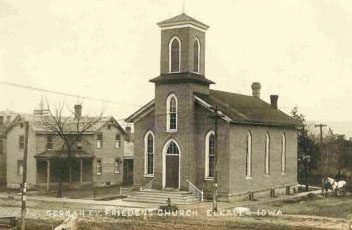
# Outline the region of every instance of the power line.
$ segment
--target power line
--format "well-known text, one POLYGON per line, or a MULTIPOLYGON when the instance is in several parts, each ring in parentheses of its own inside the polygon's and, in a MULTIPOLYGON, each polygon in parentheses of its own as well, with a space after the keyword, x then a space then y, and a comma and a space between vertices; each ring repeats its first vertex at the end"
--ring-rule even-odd
MULTIPOLYGON (((49 93, 69 97, 80 98, 89 100, 93 101, 97 101, 104 102, 117 105, 127 105, 137 107, 143 107, 144 105, 135 104, 131 103, 119 102, 107 99, 100 98, 87 96, 82 96, 74 94, 67 93, 58 91, 41 88, 26 85, 9 82, 4 81, 0 81, 0 84, 11 86, 19 88, 36 91, 49 93)), ((259 106, 250 106, 236 105, 236 108, 256 108, 263 109, 263 107, 259 106)), ((279 108, 284 109, 290 109, 290 107, 286 107, 282 106, 279 108)))
POLYGON ((0 81, 0 84, 7 85, 19 88, 36 91, 49 93, 59 95, 70 97, 79 98, 95 101, 99 101, 108 103, 112 104, 121 105, 128 105, 138 107, 142 107, 142 105, 133 104, 121 102, 118 102, 106 99, 99 98, 87 96, 83 96, 57 91, 41 88, 25 85, 14 83, 4 81, 0 81))

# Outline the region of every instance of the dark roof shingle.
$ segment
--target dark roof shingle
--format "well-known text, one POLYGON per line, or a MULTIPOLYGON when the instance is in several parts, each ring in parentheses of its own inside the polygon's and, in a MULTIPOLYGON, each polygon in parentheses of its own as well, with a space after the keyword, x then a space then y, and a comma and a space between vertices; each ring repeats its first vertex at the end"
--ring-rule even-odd
POLYGON ((161 27, 177 25, 186 24, 192 24, 196 26, 198 26, 204 29, 208 29, 209 27, 209 26, 189 16, 184 13, 181 14, 166 20, 162 21, 156 24, 159 25, 161 27))
POLYGON ((235 122, 245 122, 262 124, 271 125, 278 125, 295 126, 296 124, 294 119, 288 115, 277 109, 272 108, 271 105, 256 97, 221 91, 215 90, 210 90, 209 95, 198 93, 193 93, 198 97, 205 101, 209 104, 218 106, 219 109, 228 116, 235 122))

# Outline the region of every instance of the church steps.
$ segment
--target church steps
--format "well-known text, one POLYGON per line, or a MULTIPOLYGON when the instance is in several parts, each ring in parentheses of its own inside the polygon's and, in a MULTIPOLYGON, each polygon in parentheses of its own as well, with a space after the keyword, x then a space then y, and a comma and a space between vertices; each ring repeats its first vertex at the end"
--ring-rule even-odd
POLYGON ((139 191, 134 193, 129 197, 125 198, 124 201, 136 202, 155 203, 162 204, 166 205, 167 203, 168 198, 170 198, 172 204, 180 205, 181 204, 188 204, 195 203, 199 202, 197 198, 192 193, 183 191, 162 191, 154 190, 152 191, 139 191))

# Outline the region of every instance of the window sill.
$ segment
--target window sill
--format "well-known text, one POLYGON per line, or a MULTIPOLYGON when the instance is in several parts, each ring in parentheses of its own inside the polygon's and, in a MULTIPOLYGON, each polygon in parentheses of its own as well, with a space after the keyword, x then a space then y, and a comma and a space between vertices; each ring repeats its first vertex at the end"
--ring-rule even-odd
POLYGON ((169 133, 176 133, 177 131, 177 129, 167 129, 166 132, 169 133))
POLYGON ((154 176, 154 174, 145 174, 144 177, 149 178, 153 178, 154 176))
POLYGON ((207 177, 203 179, 206 181, 213 181, 215 179, 211 177, 207 177))
POLYGON ((101 176, 103 174, 101 173, 97 173, 97 176, 101 176))
POLYGON ((270 177, 270 175, 269 174, 265 174, 264 177, 270 177))
POLYGON ((281 175, 286 175, 286 172, 281 172, 281 175))
POLYGON ((246 179, 247 180, 248 179, 252 179, 252 176, 246 176, 245 180, 246 179))

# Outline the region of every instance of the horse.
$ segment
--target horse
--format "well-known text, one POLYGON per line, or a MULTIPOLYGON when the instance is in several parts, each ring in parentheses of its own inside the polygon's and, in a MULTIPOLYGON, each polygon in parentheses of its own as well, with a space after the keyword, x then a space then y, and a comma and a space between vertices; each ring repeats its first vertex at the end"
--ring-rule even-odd
POLYGON ((341 195, 341 192, 344 196, 346 193, 346 188, 347 184, 345 180, 344 182, 343 180, 337 182, 336 180, 330 177, 325 177, 327 178, 323 178, 322 183, 322 195, 325 188, 325 196, 327 196, 327 193, 329 189, 331 189, 333 193, 333 194, 337 195, 337 193, 339 190, 341 195))
POLYGON ((323 196, 324 194, 324 189, 325 191, 325 197, 327 197, 327 194, 329 189, 333 190, 332 186, 331 185, 327 179, 327 177, 324 177, 322 180, 322 190, 321 192, 323 196))

